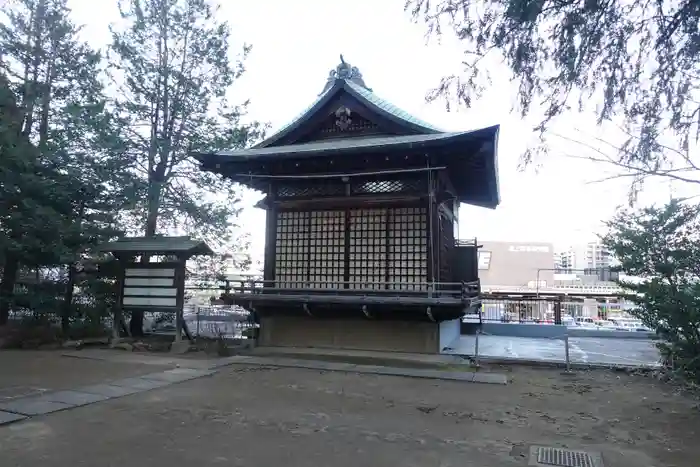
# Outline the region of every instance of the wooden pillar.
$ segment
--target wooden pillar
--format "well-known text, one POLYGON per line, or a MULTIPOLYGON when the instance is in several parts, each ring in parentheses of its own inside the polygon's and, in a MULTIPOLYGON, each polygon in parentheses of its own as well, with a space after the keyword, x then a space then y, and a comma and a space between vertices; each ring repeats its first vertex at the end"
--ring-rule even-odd
POLYGON ((112 344, 117 343, 120 339, 121 335, 121 331, 120 327, 123 319, 123 299, 125 279, 126 259, 118 257, 117 259, 119 266, 119 271, 117 275, 116 288, 116 301, 113 310, 112 340, 112 344))
POLYGON ((277 217, 278 211, 275 203, 276 199, 275 187, 271 184, 268 190, 266 212, 266 235, 264 251, 263 278, 265 282, 262 286, 275 286, 272 282, 275 278, 276 247, 277 231, 277 217))
MULTIPOLYGON (((436 180, 428 176, 428 194, 426 206, 427 248, 428 248, 427 257, 428 261, 427 270, 428 276, 426 279, 427 282, 438 282, 442 279, 439 277, 440 269, 439 263, 440 255, 440 249, 439 234, 440 230, 439 221, 439 214, 437 211, 438 206, 436 202, 437 190, 436 180)), ((434 285, 430 284, 429 290, 434 285)))
POLYGON ((183 330, 184 308, 184 301, 186 265, 186 258, 179 256, 175 270, 175 279, 174 284, 177 290, 176 293, 176 301, 175 338, 175 342, 181 342, 183 330))

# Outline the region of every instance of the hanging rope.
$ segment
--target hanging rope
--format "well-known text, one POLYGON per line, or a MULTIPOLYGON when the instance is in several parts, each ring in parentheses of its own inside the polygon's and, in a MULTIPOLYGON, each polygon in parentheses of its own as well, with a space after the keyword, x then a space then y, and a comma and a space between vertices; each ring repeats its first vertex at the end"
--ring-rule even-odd
POLYGON ((439 167, 428 167, 424 168, 402 169, 397 169, 378 171, 363 172, 343 173, 335 173, 300 175, 274 175, 254 174, 250 173, 244 174, 232 174, 231 177, 239 177, 243 178, 247 177, 251 180, 256 179, 324 179, 336 177, 356 177, 377 175, 406 173, 444 170, 448 167, 443 166, 439 167))

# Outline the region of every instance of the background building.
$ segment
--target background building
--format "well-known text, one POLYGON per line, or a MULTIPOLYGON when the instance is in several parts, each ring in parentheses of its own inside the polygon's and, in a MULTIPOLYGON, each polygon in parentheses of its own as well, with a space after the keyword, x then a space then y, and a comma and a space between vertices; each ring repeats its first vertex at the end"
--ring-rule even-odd
POLYGON ((620 313, 626 305, 616 297, 621 292, 615 281, 617 274, 610 272, 612 258, 609 251, 597 242, 591 242, 555 253, 553 243, 535 242, 513 242, 479 241, 479 275, 483 291, 488 294, 502 294, 500 298, 491 297, 482 303, 482 319, 492 320, 553 319, 554 313, 552 302, 542 301, 521 301, 516 297, 539 295, 562 297, 562 313, 573 317, 586 316, 594 318, 612 313, 620 313), (502 298, 508 295, 512 298, 502 298))
POLYGON ((597 241, 571 247, 563 251, 555 252, 552 243, 536 242, 517 242, 477 241, 480 246, 479 252, 479 274, 483 290, 492 292, 506 291, 515 287, 527 287, 533 289, 553 289, 606 288, 618 288, 614 282, 619 275, 610 271, 613 259, 609 251, 597 241))
POLYGON ((594 241, 579 245, 572 246, 555 254, 555 260, 557 264, 557 268, 563 273, 570 273, 590 270, 593 275, 596 270, 611 268, 612 256, 609 250, 598 241, 594 241))
POLYGON ((566 285, 576 282, 588 285, 595 284, 608 284, 617 279, 619 274, 610 271, 614 259, 610 251, 598 241, 582 244, 572 246, 555 254, 555 268, 558 270, 554 280, 560 285, 566 285))
POLYGON ((538 278, 541 287, 551 286, 554 282, 554 249, 552 243, 530 242, 512 242, 478 241, 478 244, 482 246, 479 250, 479 274, 482 286, 486 290, 498 290, 498 286, 507 287, 537 287, 538 278))

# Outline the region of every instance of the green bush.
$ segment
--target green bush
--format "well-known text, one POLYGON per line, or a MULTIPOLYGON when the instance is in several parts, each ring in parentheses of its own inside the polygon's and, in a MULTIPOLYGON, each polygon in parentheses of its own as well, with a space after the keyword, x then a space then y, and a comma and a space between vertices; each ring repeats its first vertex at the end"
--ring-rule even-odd
POLYGON ((620 280, 620 284, 627 292, 625 298, 636 305, 631 313, 656 332, 660 338, 657 344, 666 363, 681 376, 689 381, 700 383, 700 205, 694 205, 675 200, 664 206, 645 208, 637 211, 626 209, 618 212, 608 224, 609 232, 601 239, 620 262, 618 270, 637 279, 620 280))

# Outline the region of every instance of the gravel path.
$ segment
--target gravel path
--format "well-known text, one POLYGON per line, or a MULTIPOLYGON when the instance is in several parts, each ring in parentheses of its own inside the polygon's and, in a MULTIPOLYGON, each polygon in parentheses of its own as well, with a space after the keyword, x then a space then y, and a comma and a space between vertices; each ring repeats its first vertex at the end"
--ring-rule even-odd
POLYGON ((166 465, 229 466, 403 466, 480 467, 527 466, 526 450, 534 443, 602 452, 606 467, 696 467, 700 452, 697 441, 700 419, 697 401, 675 392, 671 386, 648 378, 599 370, 564 377, 559 370, 498 367, 491 371, 510 375, 509 385, 488 385, 297 369, 235 366, 221 368, 216 375, 0 427, 0 449, 3 467, 37 465, 44 467, 84 466, 159 467, 166 465))

